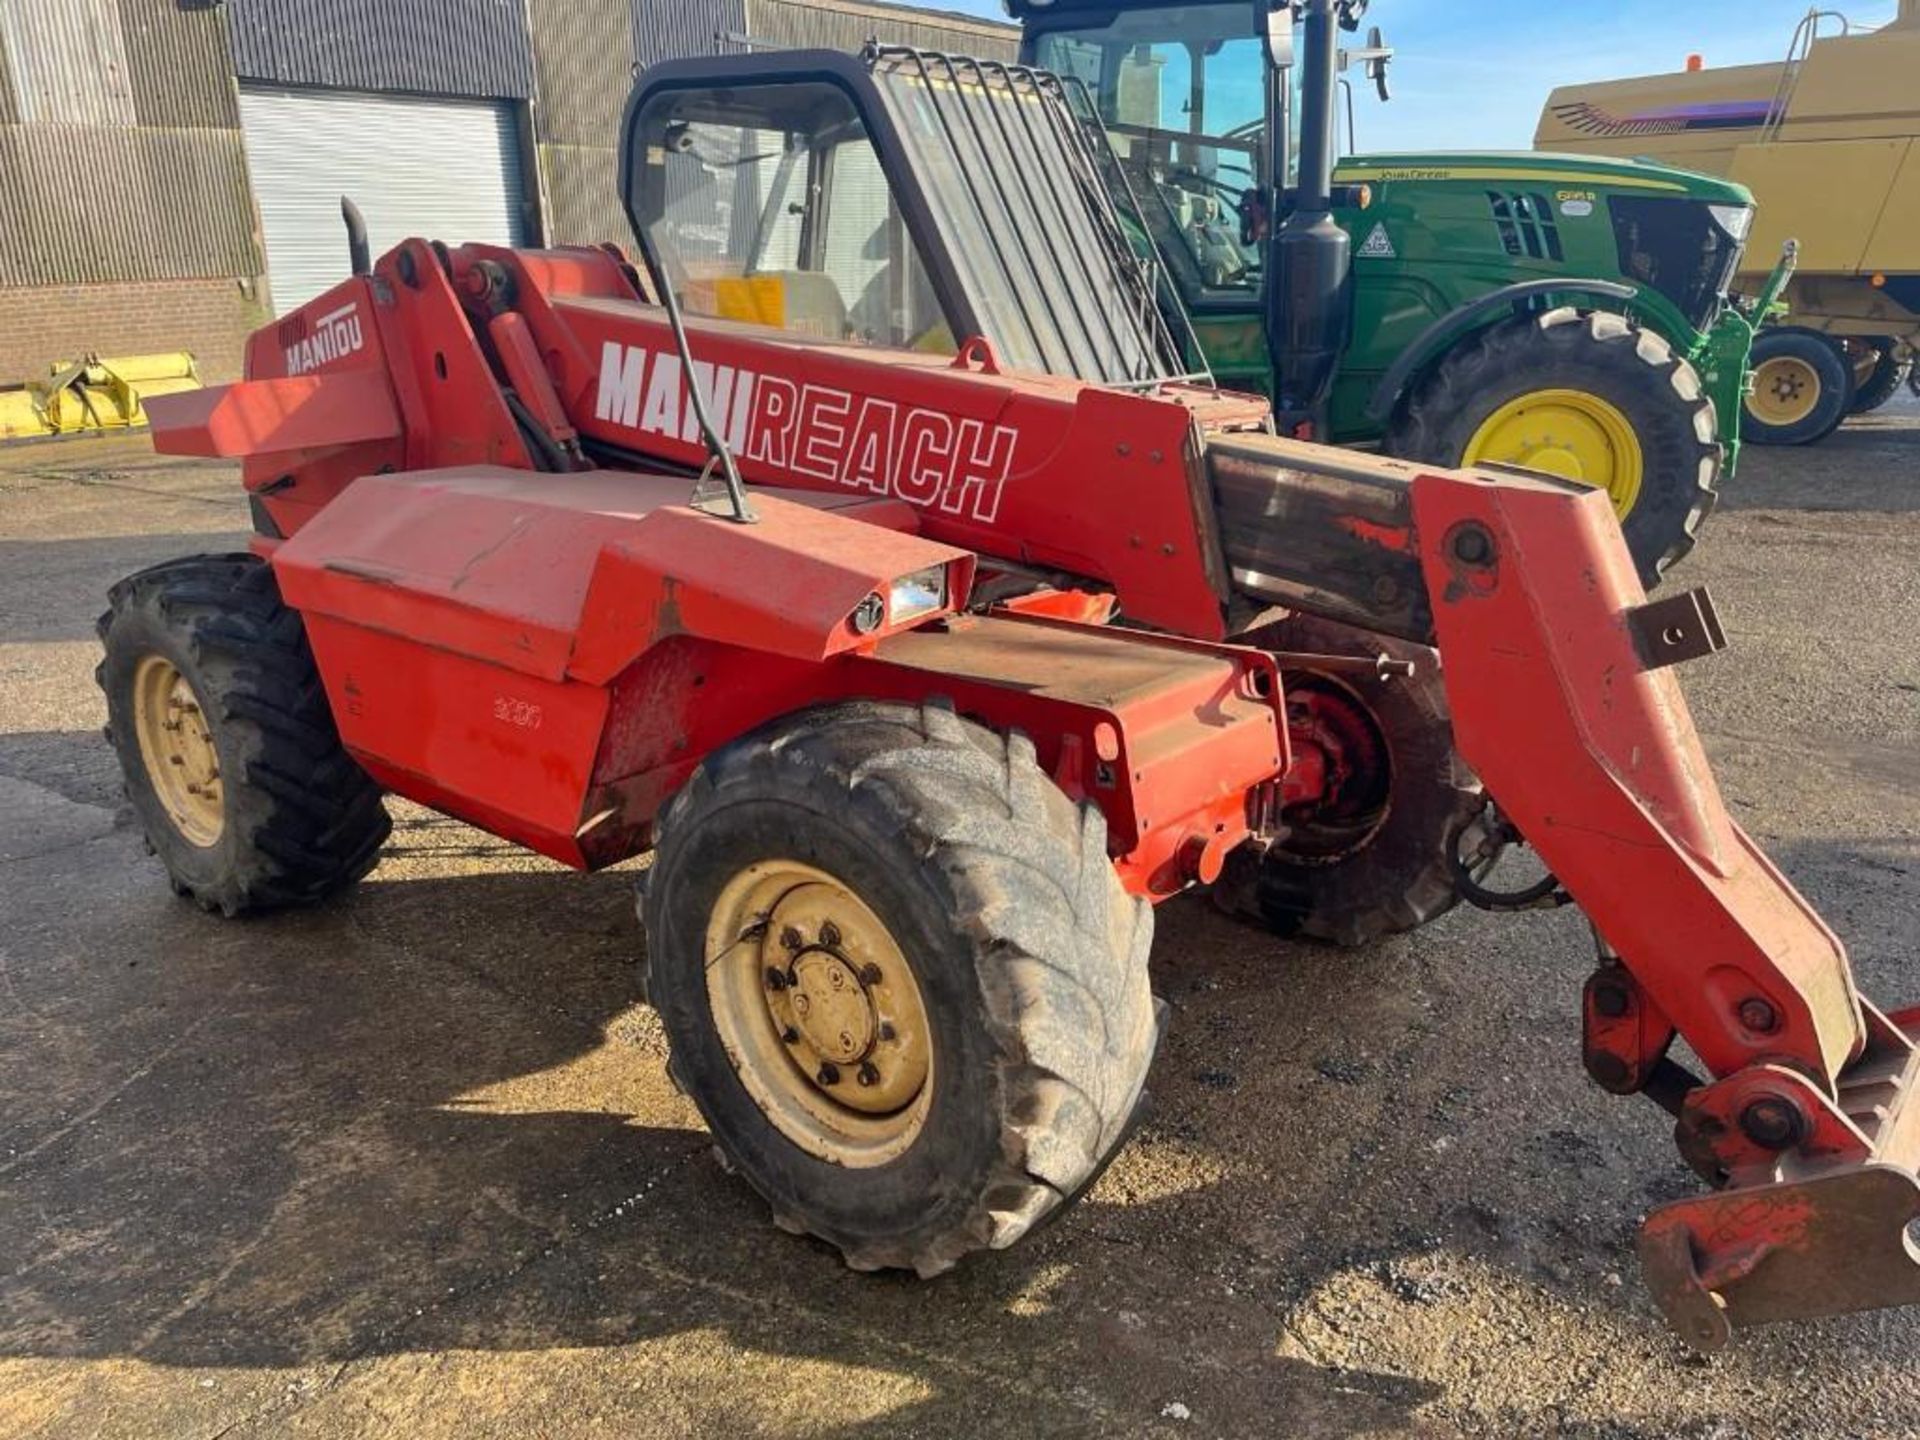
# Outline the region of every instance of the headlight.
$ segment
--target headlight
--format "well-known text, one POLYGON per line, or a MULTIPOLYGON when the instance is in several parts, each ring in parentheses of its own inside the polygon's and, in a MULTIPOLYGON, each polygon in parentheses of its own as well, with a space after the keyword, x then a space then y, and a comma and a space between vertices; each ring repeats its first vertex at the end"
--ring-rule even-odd
POLYGON ((1709 205, 1709 212, 1715 223, 1737 243, 1745 243, 1753 221, 1754 211, 1753 206, 1725 205, 1709 205))
POLYGON ((940 611, 946 606, 948 589, 947 565, 941 563, 896 579, 889 588, 887 600, 888 621, 894 625, 907 624, 940 611))

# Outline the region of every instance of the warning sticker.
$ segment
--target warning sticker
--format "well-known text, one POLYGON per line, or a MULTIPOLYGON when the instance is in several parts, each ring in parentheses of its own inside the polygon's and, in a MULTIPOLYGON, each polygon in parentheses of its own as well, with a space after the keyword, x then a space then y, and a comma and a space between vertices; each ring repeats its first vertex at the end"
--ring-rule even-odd
POLYGON ((1385 228, 1384 222, 1378 222, 1357 251, 1358 257, 1395 259, 1397 254, 1385 228))

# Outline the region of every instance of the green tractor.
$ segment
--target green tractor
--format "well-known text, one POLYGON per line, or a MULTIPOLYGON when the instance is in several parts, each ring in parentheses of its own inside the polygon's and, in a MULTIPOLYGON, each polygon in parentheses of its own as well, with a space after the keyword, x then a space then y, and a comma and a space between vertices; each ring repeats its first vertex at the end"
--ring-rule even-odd
POLYGON ((1728 299, 1753 214, 1752 194, 1740 184, 1643 162, 1529 153, 1335 155, 1343 72, 1357 67, 1386 99, 1389 50, 1374 27, 1366 45, 1343 49, 1339 32, 1357 30, 1368 0, 1227 0, 1193 5, 1150 0, 1008 0, 1028 62, 1076 80, 1111 142, 1115 198, 1141 225, 1192 317, 1197 357, 1223 384, 1269 394, 1287 432, 1440 464, 1511 463, 1606 489, 1647 584, 1690 549, 1722 477, 1732 475, 1757 317, 1768 313, 1792 266, 1789 254, 1750 309, 1728 299))

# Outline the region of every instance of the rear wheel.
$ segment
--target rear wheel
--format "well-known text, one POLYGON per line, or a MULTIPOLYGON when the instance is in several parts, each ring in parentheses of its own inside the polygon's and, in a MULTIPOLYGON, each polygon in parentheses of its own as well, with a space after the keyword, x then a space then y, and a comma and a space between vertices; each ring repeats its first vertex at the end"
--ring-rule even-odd
POLYGON ((1025 737, 1001 737, 937 707, 855 705, 820 710, 747 738, 711 756, 665 812, 645 902, 649 994, 669 1035, 674 1078, 699 1106, 725 1156, 770 1203, 777 1224, 833 1243, 855 1269, 905 1268, 936 1275, 975 1249, 1004 1247, 1081 1192, 1118 1145, 1140 1100, 1157 1033, 1146 967, 1151 908, 1125 894, 1106 852, 1105 824, 1097 808, 1076 806, 1043 774, 1025 737))
POLYGON ((1745 405, 1745 436, 1758 444, 1787 446, 1814 443, 1829 436, 1846 418, 1852 399, 1852 378, 1849 364, 1836 344, 1820 333, 1792 327, 1767 327, 1756 338, 1751 352, 1752 388, 1745 405))
POLYGON ((1480 783, 1455 751, 1438 652, 1312 616, 1294 615, 1241 637, 1239 642, 1278 652, 1346 657, 1383 655, 1414 664, 1414 674, 1385 680, 1312 667, 1311 660, 1283 664, 1290 732, 1316 746, 1328 760, 1328 798, 1285 816, 1287 833, 1263 853, 1249 846, 1234 853, 1212 894, 1222 909, 1278 932, 1354 946, 1426 924, 1452 909, 1458 899, 1451 857, 1456 838, 1486 804, 1480 783))
POLYGON ((1906 383, 1912 371, 1912 359, 1902 357, 1898 346, 1889 338, 1847 340, 1846 349, 1852 369, 1853 399, 1848 414, 1863 415, 1881 408, 1897 394, 1906 383))
POLYGON ((270 568, 252 555, 185 558, 138 574, 115 585, 97 628, 106 653, 95 674, 108 702, 107 737, 117 750, 129 800, 177 892, 228 914, 317 901, 355 882, 374 866, 390 828, 378 788, 342 747, 298 614, 282 604, 270 568))
POLYGON ((1649 585, 1692 548, 1698 528, 1713 506, 1721 461, 1715 414, 1694 369, 1664 338, 1615 314, 1564 309, 1498 323, 1468 338, 1443 358, 1404 406, 1385 442, 1391 454, 1453 467, 1492 461, 1534 469, 1608 492, 1643 580, 1649 585))

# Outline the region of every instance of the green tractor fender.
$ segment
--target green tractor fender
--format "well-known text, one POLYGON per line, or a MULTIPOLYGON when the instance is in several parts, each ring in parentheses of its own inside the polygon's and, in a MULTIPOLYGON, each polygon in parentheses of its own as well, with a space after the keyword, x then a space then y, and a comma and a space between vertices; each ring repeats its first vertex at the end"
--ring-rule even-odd
POLYGON ((1455 339, 1504 306, 1519 314, 1528 303, 1547 296, 1588 297, 1620 303, 1621 310, 1640 295, 1637 287, 1605 280, 1548 278, 1515 283, 1488 292, 1462 304, 1429 324, 1398 356, 1373 389, 1365 410, 1368 419, 1376 424, 1384 424, 1409 386, 1455 339))

